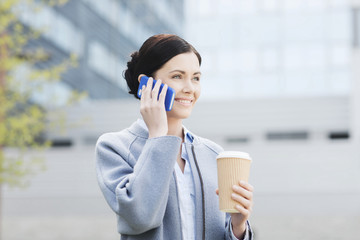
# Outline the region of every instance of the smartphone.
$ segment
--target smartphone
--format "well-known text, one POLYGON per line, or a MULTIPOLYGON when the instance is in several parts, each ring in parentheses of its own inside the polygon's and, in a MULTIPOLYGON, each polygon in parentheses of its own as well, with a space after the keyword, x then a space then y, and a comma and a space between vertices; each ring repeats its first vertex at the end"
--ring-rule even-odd
MULTIPOLYGON (((165 110, 167 111, 171 111, 171 109, 172 109, 175 97, 175 90, 168 86, 165 98, 165 110)), ((140 80, 140 82, 137 94, 138 97, 141 98, 142 89, 143 85, 147 86, 148 78, 147 76, 142 76, 140 80)), ((162 90, 164 85, 164 84, 161 84, 159 91, 159 95, 162 90)), ((152 88, 154 88, 156 82, 157 82, 154 78, 152 88)))

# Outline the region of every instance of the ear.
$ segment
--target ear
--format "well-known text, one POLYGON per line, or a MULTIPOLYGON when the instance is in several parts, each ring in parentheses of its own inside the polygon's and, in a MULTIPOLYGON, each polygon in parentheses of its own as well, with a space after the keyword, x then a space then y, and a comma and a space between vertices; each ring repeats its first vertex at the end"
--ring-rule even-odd
POLYGON ((138 77, 138 82, 140 82, 141 77, 146 76, 145 74, 140 74, 138 77))

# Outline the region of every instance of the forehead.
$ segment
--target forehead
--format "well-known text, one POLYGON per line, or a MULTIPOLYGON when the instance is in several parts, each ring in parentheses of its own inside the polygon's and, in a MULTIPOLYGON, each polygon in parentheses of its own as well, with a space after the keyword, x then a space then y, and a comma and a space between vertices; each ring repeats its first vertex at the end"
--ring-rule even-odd
POLYGON ((199 72, 200 68, 199 61, 195 53, 191 52, 187 52, 189 53, 184 53, 177 55, 172 58, 167 62, 166 62, 160 70, 168 71, 179 70, 191 73, 194 72, 199 72))

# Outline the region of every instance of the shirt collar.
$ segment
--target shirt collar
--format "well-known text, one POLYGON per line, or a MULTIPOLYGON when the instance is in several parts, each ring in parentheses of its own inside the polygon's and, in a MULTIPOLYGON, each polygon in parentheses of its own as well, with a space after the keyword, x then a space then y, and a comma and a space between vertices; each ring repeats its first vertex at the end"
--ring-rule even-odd
MULTIPOLYGON (((194 139, 194 137, 190 131, 186 128, 183 126, 184 135, 185 137, 184 142, 187 143, 193 143, 194 139)), ((138 119, 137 121, 141 127, 148 131, 148 129, 143 119, 138 119)))
POLYGON ((187 143, 193 143, 194 139, 194 136, 192 134, 187 128, 183 126, 184 135, 185 137, 184 142, 187 143))

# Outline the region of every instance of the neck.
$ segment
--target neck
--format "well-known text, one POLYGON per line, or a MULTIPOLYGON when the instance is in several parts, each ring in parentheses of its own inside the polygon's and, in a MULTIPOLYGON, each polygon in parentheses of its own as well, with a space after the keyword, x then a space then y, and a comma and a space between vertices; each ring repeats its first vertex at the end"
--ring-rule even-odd
POLYGON ((180 119, 176 119, 168 118, 168 135, 171 135, 181 137, 184 141, 183 129, 182 124, 182 120, 180 119))

